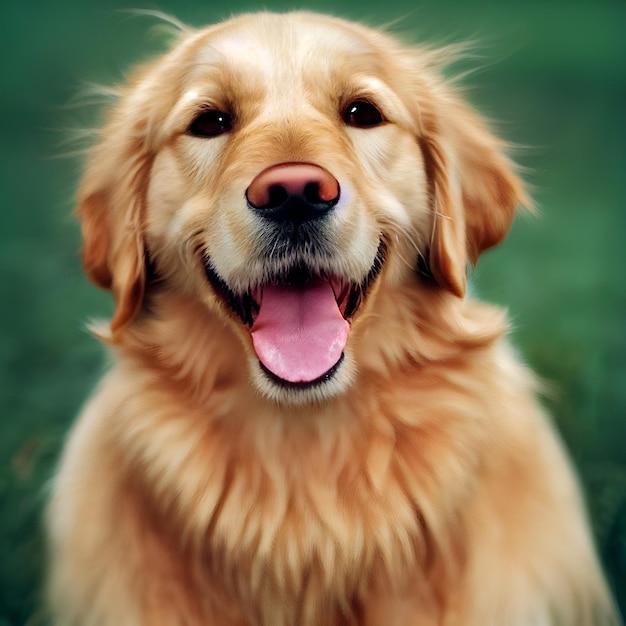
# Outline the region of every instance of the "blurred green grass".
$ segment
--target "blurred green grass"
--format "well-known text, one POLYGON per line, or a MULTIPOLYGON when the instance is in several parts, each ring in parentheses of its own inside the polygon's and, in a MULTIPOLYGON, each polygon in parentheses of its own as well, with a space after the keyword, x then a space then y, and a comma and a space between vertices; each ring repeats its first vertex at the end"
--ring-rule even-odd
MULTIPOLYGON (((496 121, 502 135, 524 147, 518 159, 527 170, 542 217, 518 219, 506 245, 482 258, 474 277, 475 290, 483 297, 510 307, 514 340, 529 363, 555 390, 546 401, 581 473, 602 558, 623 612, 626 608, 626 282, 623 275, 626 264, 626 122, 626 4, 622 2, 501 2, 446 0, 416 4, 403 0, 388 5, 350 0, 339 6, 327 0, 307 4, 270 1, 261 5, 270 9, 307 8, 333 12, 375 25, 403 18, 395 29, 416 40, 478 39, 480 57, 467 63, 479 69, 467 79, 469 99, 496 121)), ((88 285, 82 275, 76 253, 79 246, 78 227, 69 216, 79 167, 72 159, 60 159, 68 129, 93 123, 92 113, 65 107, 85 81, 118 82, 131 64, 164 47, 159 37, 150 34, 151 22, 116 11, 129 7, 156 8, 144 2, 59 0, 55 3, 32 0, 21 3, 6 3, 0 11, 0 56, 2 68, 0 179, 0 268, 0 373, 0 626, 41 624, 38 614, 43 549, 40 516, 45 493, 65 432, 104 365, 101 349, 83 330, 85 319, 110 312, 109 298, 88 285)), ((157 7, 195 25, 227 17, 229 13, 261 7, 246 0, 235 0, 226 8, 195 2, 165 0, 157 7)))

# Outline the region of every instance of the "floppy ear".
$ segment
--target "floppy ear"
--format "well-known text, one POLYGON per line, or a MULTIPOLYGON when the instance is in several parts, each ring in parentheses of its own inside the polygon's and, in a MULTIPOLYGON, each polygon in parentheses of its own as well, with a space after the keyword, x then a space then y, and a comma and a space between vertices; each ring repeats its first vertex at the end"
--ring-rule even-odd
POLYGON ((429 258, 430 271, 439 285, 459 297, 463 297, 466 289, 466 273, 468 261, 475 265, 480 254, 485 250, 501 242, 509 231, 517 205, 530 205, 522 182, 515 172, 515 167, 505 153, 505 144, 493 135, 479 116, 462 103, 447 95, 434 105, 438 107, 426 122, 421 142, 426 164, 435 215, 429 258))
POLYGON ((82 253, 84 269, 90 280, 100 287, 112 290, 116 306, 110 330, 114 334, 131 322, 139 310, 142 303, 145 285, 144 206, 145 190, 150 163, 143 129, 146 125, 133 121, 125 122, 122 111, 114 111, 112 122, 103 130, 101 141, 91 153, 79 191, 76 212, 82 223, 83 248, 82 253))

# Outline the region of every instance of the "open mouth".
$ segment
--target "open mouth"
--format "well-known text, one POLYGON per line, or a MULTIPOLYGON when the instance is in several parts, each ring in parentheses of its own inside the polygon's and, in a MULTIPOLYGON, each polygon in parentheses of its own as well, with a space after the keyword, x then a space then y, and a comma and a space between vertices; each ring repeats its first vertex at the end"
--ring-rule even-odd
POLYGON ((352 320, 364 302, 373 283, 380 273, 385 262, 387 247, 381 239, 372 267, 362 281, 356 283, 343 280, 340 276, 316 273, 303 264, 276 275, 268 283, 252 287, 243 294, 236 294, 213 268, 209 258, 205 258, 204 267, 207 278, 224 303, 249 329, 254 349, 264 372, 276 383, 291 387, 310 387, 324 383, 332 378, 342 362, 352 320))

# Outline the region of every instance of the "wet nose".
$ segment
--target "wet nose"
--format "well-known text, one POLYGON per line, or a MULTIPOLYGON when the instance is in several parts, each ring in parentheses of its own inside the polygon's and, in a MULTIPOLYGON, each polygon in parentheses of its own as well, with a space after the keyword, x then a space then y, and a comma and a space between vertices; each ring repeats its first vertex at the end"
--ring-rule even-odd
POLYGON ((340 190, 338 181, 325 169, 317 165, 305 163, 285 163, 269 167, 256 176, 246 191, 246 196, 249 207, 262 217, 276 221, 304 222, 322 218, 332 210, 339 200, 340 190))

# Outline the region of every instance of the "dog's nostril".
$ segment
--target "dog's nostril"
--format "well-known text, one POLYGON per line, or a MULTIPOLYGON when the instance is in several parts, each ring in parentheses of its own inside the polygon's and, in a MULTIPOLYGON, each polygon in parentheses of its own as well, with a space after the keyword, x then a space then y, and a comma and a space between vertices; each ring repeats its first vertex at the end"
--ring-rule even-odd
POLYGON ((320 191, 320 187, 319 183, 315 182, 311 182, 306 184, 303 191, 303 195, 306 200, 311 203, 316 204, 324 201, 321 197, 320 191))
POLYGON ((270 186, 268 194, 268 199, 266 204, 261 208, 265 208, 269 209, 278 207, 282 204, 288 199, 289 195, 288 191, 281 185, 277 185, 270 186))

